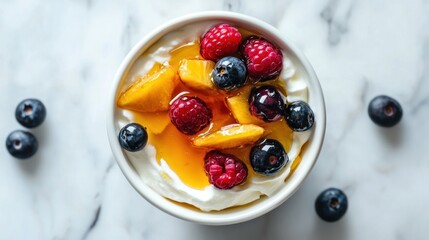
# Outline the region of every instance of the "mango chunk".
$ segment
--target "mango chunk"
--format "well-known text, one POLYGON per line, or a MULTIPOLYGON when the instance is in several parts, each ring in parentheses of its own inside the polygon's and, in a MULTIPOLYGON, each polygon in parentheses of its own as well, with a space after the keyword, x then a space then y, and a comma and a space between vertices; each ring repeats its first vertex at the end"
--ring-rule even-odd
POLYGON ((200 44, 197 42, 191 42, 174 49, 170 52, 171 59, 170 57, 169 65, 173 66, 177 69, 182 61, 185 59, 199 59, 204 60, 200 53, 200 44))
POLYGON ((259 140, 264 133, 264 128, 251 124, 240 125, 238 124, 234 124, 223 127, 221 130, 215 132, 208 135, 198 137, 193 140, 193 144, 198 147, 211 147, 219 149, 226 149, 231 148, 238 147, 243 145, 252 144, 259 140))
POLYGON ((227 105, 236 121, 241 124, 255 124, 260 125, 265 123, 260 119, 252 115, 249 110, 249 105, 248 100, 252 87, 250 86, 244 86, 237 95, 230 97, 227 98, 227 105))
POLYGON ((127 89, 120 95, 117 103, 119 107, 140 112, 156 112, 167 111, 169 107, 169 103, 172 97, 173 92, 178 82, 178 77, 176 72, 171 66, 163 66, 159 71, 140 77, 127 89))
POLYGON ((179 67, 179 75, 182 82, 187 86, 194 89, 199 90, 204 90, 202 91, 210 90, 215 88, 213 83, 211 79, 211 73, 214 68, 215 64, 214 62, 206 60, 188 60, 184 59, 181 63, 179 67))
POLYGON ((134 114, 135 120, 136 122, 141 124, 141 125, 146 127, 148 131, 152 132, 154 134, 158 134, 162 133, 170 122, 170 120, 168 112, 145 113, 143 113, 139 112, 134 114))

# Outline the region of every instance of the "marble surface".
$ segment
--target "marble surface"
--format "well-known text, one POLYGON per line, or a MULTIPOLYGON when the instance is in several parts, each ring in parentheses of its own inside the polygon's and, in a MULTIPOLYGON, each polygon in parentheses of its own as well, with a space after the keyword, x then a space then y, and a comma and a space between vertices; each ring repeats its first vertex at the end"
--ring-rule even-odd
POLYGON ((211 1, 189 0, 185 1, 89 0, 0 0, 0 136, 3 140, 13 130, 23 128, 14 120, 14 109, 19 101, 28 97, 41 98, 48 110, 48 117, 41 127, 33 131, 40 140, 40 148, 36 156, 26 161, 20 161, 10 157, 4 146, 0 148, 0 239, 261 239, 427 239, 429 216, 427 209, 429 173, 429 162, 426 154, 429 110, 429 0, 361 0, 321 0, 211 1), (301 189, 287 202, 270 213, 246 223, 220 227, 202 226, 177 219, 160 211, 141 198, 128 183, 116 164, 111 154, 105 129, 104 106, 114 73, 125 55, 138 40, 161 23, 178 16, 204 10, 226 10, 244 13, 264 20, 278 28, 301 48, 313 65, 320 79, 326 98, 328 121, 325 142, 318 162, 301 189), (343 189, 349 197, 349 208, 344 218, 334 224, 320 221, 314 210, 314 200, 321 191, 332 186, 343 189), (371 122, 367 114, 367 104, 375 95, 386 94, 397 99, 403 106, 404 116, 400 124, 390 129, 382 129, 371 122))

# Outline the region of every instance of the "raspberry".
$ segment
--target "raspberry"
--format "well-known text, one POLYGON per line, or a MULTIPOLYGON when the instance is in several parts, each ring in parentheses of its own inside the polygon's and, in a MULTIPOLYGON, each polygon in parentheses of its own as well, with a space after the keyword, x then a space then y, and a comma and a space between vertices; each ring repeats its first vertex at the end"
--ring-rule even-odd
POLYGON ((236 28, 232 27, 227 24, 220 24, 210 29, 203 37, 201 41, 201 53, 202 57, 208 60, 216 61, 223 57, 236 53, 241 42, 242 38, 241 34, 236 28))
POLYGON ((246 165, 240 160, 236 157, 229 154, 225 154, 219 151, 213 150, 206 154, 204 161, 204 166, 206 173, 209 178, 209 182, 219 189, 229 189, 244 182, 247 178, 248 172, 246 165))
POLYGON ((272 44, 265 39, 254 36, 252 36, 244 43, 243 48, 243 54, 245 58, 247 63, 248 73, 251 78, 256 81, 265 81, 273 79, 277 77, 280 73, 283 67, 283 59, 282 52, 278 49, 272 44))
POLYGON ((193 135, 205 128, 208 124, 209 126, 212 116, 212 111, 207 107, 206 103, 199 98, 195 97, 182 96, 182 97, 176 99, 170 106, 169 110, 169 114, 171 122, 175 125, 178 130, 185 134, 189 135, 193 135))

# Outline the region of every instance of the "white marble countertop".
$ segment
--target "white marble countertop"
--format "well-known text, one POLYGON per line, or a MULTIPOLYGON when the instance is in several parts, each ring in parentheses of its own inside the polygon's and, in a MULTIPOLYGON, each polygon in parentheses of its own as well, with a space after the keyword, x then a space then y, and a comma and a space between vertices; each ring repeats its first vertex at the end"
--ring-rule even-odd
POLYGON ((189 0, 185 1, 165 0, 154 1, 120 0, 103 1, 97 0, 53 1, 1 0, 0 5, 0 137, 5 140, 10 131, 23 128, 14 120, 14 109, 19 101, 28 97, 35 97, 44 101, 49 114, 43 126, 35 130, 41 145, 36 156, 26 161, 20 161, 10 157, 4 146, 0 148, 0 239, 209 239, 420 239, 427 239, 429 222, 428 201, 429 161, 427 156, 429 125, 429 0, 402 0, 321 0, 211 1, 189 0), (220 227, 202 226, 177 219, 155 208, 138 195, 127 181, 113 159, 106 137, 104 104, 114 73, 125 55, 138 40, 155 27, 169 19, 196 11, 221 9, 244 13, 264 20, 278 28, 301 48, 315 68, 325 93, 328 119, 325 143, 317 164, 301 189, 287 202, 270 213, 246 223, 220 227), (324 189, 333 186, 343 189, 349 197, 349 208, 344 218, 335 223, 326 223, 319 219, 314 210, 315 197, 324 189), (378 94, 391 95, 403 105, 404 116, 400 124, 392 129, 382 129, 371 122, 367 114, 367 103, 378 94))

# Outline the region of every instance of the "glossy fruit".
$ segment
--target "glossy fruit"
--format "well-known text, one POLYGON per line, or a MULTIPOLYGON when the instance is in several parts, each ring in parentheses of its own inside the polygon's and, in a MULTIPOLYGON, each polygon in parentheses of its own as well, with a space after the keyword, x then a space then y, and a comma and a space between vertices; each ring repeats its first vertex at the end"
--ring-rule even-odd
POLYGON ((276 140, 272 139, 265 139, 257 145, 251 149, 250 157, 250 161, 251 165, 255 172, 265 175, 271 175, 277 172, 284 167, 289 160, 288 156, 281 143, 276 140))
POLYGON ((23 126, 29 128, 34 128, 42 124, 46 117, 46 109, 44 105, 40 100, 36 99, 26 99, 22 101, 21 101, 16 108, 15 113, 16 120, 23 126))
POLYGON ((139 151, 143 149, 147 143, 148 139, 148 136, 145 128, 139 124, 135 123, 131 123, 126 125, 120 130, 118 138, 121 147, 128 151, 133 152, 139 151))
POLYGON ((211 184, 220 189, 229 189, 242 183, 245 182, 248 174, 247 167, 241 160, 234 156, 229 154, 225 154, 219 151, 214 150, 207 153, 204 159, 204 168, 207 175, 211 184))
POLYGON ((182 96, 176 99, 171 105, 169 109, 169 114, 171 122, 175 125, 178 130, 183 133, 189 135, 193 135, 200 131, 210 124, 212 117, 212 113, 204 101, 197 97, 182 96))
POLYGON ((185 85, 189 87, 197 90, 201 90, 205 91, 215 89, 214 85, 211 79, 211 75, 215 65, 215 63, 211 61, 207 60, 188 60, 184 59, 186 60, 182 60, 179 69, 179 75, 181 80, 185 85))
POLYGON ((388 96, 380 95, 371 100, 368 107, 368 113, 372 121, 378 125, 384 127, 391 127, 397 124, 401 120, 403 113, 402 108, 398 101, 388 96))
POLYGON ((252 115, 249 110, 249 97, 252 87, 253 86, 245 86, 240 89, 240 90, 236 95, 232 96, 226 98, 227 105, 233 116, 238 123, 243 124, 255 124, 259 125, 264 123, 262 120, 252 115))
POLYGON ((168 110, 173 91, 179 80, 176 71, 171 67, 165 66, 157 71, 139 78, 119 96, 118 103, 119 107, 140 112, 159 112, 168 110))
POLYGON ((213 148, 222 149, 232 148, 255 143, 262 136, 264 132, 263 128, 256 125, 251 124, 241 125, 236 124, 224 127, 220 130, 215 132, 208 135, 198 137, 194 139, 193 144, 199 147, 209 147, 213 148))
POLYGON ((252 36, 247 39, 243 45, 242 51, 247 63, 248 72, 249 76, 255 81, 265 81, 269 80, 274 79, 279 76, 282 70, 283 66, 283 57, 282 52, 278 49, 271 43, 264 39, 256 36, 252 36))
POLYGON ((293 131, 300 132, 305 131, 309 129, 313 126, 314 122, 314 114, 310 107, 306 102, 300 101, 290 102, 286 107, 285 112, 285 118, 288 125, 293 131))
POLYGON ((285 105, 281 94, 275 87, 266 85, 261 87, 252 89, 248 100, 249 102, 249 110, 252 115, 261 119, 266 122, 271 122, 276 121, 282 118, 284 110, 285 105))
POLYGON ((205 59, 209 60, 216 61, 223 57, 235 54, 237 51, 242 39, 240 32, 236 28, 232 27, 227 24, 220 24, 210 29, 203 37, 201 41, 201 54, 205 59))
POLYGON ((6 140, 6 147, 9 153, 13 156, 20 159, 24 159, 28 158, 32 156, 37 152, 38 148, 38 142, 36 138, 32 133, 25 131, 20 130, 16 130, 9 134, 6 140))
POLYGON ((316 212, 320 218, 324 220, 329 222, 333 222, 338 220, 343 217, 347 210, 348 206, 348 202, 347 197, 344 192, 336 188, 329 188, 320 193, 315 202, 315 206, 316 212))
POLYGON ((133 113, 134 115, 134 122, 135 122, 143 126, 147 129, 147 131, 154 134, 158 134, 162 133, 171 122, 167 111, 163 112, 149 113, 143 113, 137 112, 133 113))
POLYGON ((214 68, 212 73, 214 84, 219 88, 223 90, 227 90, 228 91, 236 89, 244 85, 246 81, 247 73, 246 67, 244 63, 241 59, 234 57, 224 57, 217 62, 214 68))

